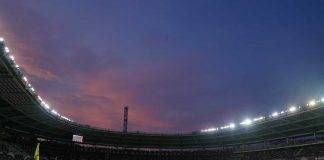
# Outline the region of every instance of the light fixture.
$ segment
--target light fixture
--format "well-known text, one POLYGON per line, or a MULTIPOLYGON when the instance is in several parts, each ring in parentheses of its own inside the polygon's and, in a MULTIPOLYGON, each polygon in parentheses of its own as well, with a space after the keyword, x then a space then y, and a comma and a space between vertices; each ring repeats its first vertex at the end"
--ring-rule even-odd
POLYGON ((234 129, 235 128, 235 124, 233 123, 232 122, 229 126, 229 128, 234 129))
POLYGON ((66 116, 61 116, 61 118, 62 118, 69 121, 69 118, 65 117, 66 116))
MULTIPOLYGON (((218 130, 218 128, 216 128, 212 127, 214 128, 210 128, 202 130, 200 131, 202 132, 213 132, 218 130)), ((67 118, 67 120, 71 121, 71 120, 67 118)))
POLYGON ((239 124, 244 125, 248 125, 252 124, 252 120, 250 119, 245 119, 244 121, 239 124))
POLYGON ((57 111, 53 110, 51 110, 52 113, 56 115, 58 115, 57 111))
POLYGON ((308 105, 311 106, 315 106, 316 105, 316 101, 314 100, 310 100, 312 101, 309 101, 308 105))
POLYGON ((295 112, 296 111, 296 107, 294 106, 293 106, 289 108, 289 112, 295 112))
MULTIPOLYGON (((271 117, 274 118, 279 116, 288 115, 290 114, 288 113, 293 113, 303 109, 304 106, 298 106, 292 105, 286 109, 279 112, 274 112, 270 115, 268 117, 271 118, 271 117)), ((235 123, 230 123, 230 124, 222 126, 218 128, 211 128, 203 130, 200 131, 202 132, 211 132, 219 130, 224 130, 233 129, 236 127, 235 123)), ((254 124, 254 122, 260 121, 267 118, 267 117, 261 116, 256 118, 250 119, 248 118, 244 120, 240 123, 239 124, 244 126, 248 126, 252 124, 254 124)), ((307 103, 307 106, 315 106, 321 104, 319 103, 324 103, 324 97, 321 98, 312 100, 307 103)))
POLYGON ((41 102, 42 103, 43 102, 42 98, 38 95, 37 97, 41 102))
POLYGON ((46 103, 44 103, 44 107, 47 109, 50 109, 50 106, 46 103))
POLYGON ((5 47, 5 52, 8 53, 10 52, 10 49, 7 47, 5 47))
POLYGON ((15 60, 14 56, 12 55, 8 57, 13 61, 15 60))
POLYGON ((277 117, 278 116, 278 112, 275 112, 270 115, 273 117, 277 117))
POLYGON ((260 116, 262 117, 254 118, 253 121, 259 121, 264 119, 266 117, 260 116))
POLYGON ((207 130, 210 132, 216 131, 216 128, 211 128, 207 130))
POLYGON ((32 92, 35 92, 35 89, 32 87, 30 88, 32 92))
MULTIPOLYGON (((26 78, 23 74, 22 76, 22 80, 25 82, 26 88, 26 89, 33 93, 34 93, 35 98, 38 99, 39 102, 41 106, 47 109, 47 111, 51 112, 51 113, 60 117, 68 121, 73 122, 72 120, 66 117, 62 116, 56 111, 52 109, 50 109, 51 107, 45 102, 43 100, 40 96, 35 94, 36 92, 36 91, 28 81, 27 76, 26 78)), ((4 46, 4 52, 7 54, 5 54, 8 59, 11 60, 12 66, 18 69, 19 71, 20 67, 19 65, 15 63, 15 57, 11 54, 10 53, 10 49, 8 47, 4 46)), ((217 131, 219 129, 217 128, 211 128, 207 130, 211 132, 213 131, 217 131)), ((0 42, 4 42, 5 41, 4 38, 0 37, 0 42)))
POLYGON ((26 78, 24 75, 23 80, 26 82, 28 82, 27 76, 26 78))

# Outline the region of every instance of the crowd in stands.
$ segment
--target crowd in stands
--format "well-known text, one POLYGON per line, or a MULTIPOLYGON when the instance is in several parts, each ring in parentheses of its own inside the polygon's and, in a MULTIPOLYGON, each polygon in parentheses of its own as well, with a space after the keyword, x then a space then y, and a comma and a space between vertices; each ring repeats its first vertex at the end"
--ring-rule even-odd
POLYGON ((319 143, 321 144, 315 144, 299 145, 291 147, 287 147, 270 149, 264 150, 252 151, 240 154, 240 159, 245 160, 317 160, 324 159, 324 143, 319 143))
POLYGON ((119 148, 103 146, 88 145, 69 142, 65 142, 42 139, 38 139, 32 136, 28 136, 12 132, 7 132, 0 129, 0 160, 32 160, 37 143, 40 143, 40 159, 43 160, 317 160, 324 159, 324 145, 323 141, 314 141, 314 139, 307 140, 303 139, 301 140, 306 143, 303 144, 299 141, 289 142, 287 146, 283 147, 277 147, 265 149, 253 150, 246 151, 234 149, 210 149, 188 150, 149 150, 125 148, 119 148))
POLYGON ((261 141, 257 143, 242 144, 240 145, 234 146, 235 150, 258 150, 263 149, 276 148, 290 146, 298 145, 303 144, 310 144, 318 142, 324 142, 324 136, 323 134, 320 134, 316 135, 311 135, 285 138, 281 138, 264 141, 261 141))
POLYGON ((105 159, 110 160, 195 160, 206 159, 210 160, 214 159, 221 160, 227 160, 234 153, 230 150, 225 149, 221 150, 197 150, 193 151, 185 150, 187 151, 175 150, 141 150, 137 149, 115 148, 106 148, 94 146, 91 147, 89 146, 86 147, 81 145, 75 144, 61 144, 58 142, 54 142, 49 141, 41 143, 41 151, 43 155, 49 159, 57 159, 61 160, 68 159, 101 160, 105 159))
POLYGON ((0 160, 26 160, 30 159, 30 157, 28 153, 27 153, 18 146, 17 145, 8 143, 0 140, 0 160))

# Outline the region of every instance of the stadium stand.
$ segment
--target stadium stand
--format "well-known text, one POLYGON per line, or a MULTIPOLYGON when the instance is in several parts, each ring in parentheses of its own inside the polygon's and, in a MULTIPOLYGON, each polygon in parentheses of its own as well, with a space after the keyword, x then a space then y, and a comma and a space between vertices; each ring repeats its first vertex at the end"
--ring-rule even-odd
POLYGON ((309 160, 322 159, 324 158, 324 143, 323 139, 320 139, 308 141, 293 142, 286 145, 282 147, 277 147, 255 150, 248 150, 244 151, 236 148, 228 149, 205 149, 183 150, 172 150, 152 149, 127 148, 96 145, 91 145, 87 144, 39 139, 31 135, 26 135, 15 131, 7 130, 5 135, 1 133, 1 150, 0 155, 2 159, 15 159, 19 160, 23 159, 27 160, 30 159, 37 142, 41 142, 41 159, 45 159, 50 160, 50 159, 61 160, 73 159, 92 160, 110 159, 117 160, 198 160, 202 159, 209 160, 227 160, 225 159, 232 160, 236 159, 239 160, 260 160, 264 159, 271 160, 280 159, 284 160, 297 159, 305 159, 309 160))
POLYGON ((275 112, 268 116, 263 116, 252 119, 247 119, 240 123, 233 123, 219 127, 211 128, 190 133, 170 134, 135 132, 120 132, 97 128, 77 123, 58 113, 42 99, 23 74, 10 51, 6 46, 4 40, 0 37, 0 160, 25 160, 32 159, 36 145, 40 142, 40 159, 51 160, 172 160, 293 160, 317 160, 324 159, 324 99, 315 99, 304 105, 294 106, 289 107, 280 112, 275 112), (73 139, 74 135, 78 139, 73 139))

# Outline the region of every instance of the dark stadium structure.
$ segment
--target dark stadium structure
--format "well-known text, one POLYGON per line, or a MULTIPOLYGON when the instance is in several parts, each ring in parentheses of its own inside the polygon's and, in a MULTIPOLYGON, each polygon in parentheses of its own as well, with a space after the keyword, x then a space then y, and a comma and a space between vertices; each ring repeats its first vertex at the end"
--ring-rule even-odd
POLYGON ((143 132, 122 132, 102 129, 80 124, 58 114, 42 104, 42 100, 24 77, 5 44, 3 39, 0 44, 0 159, 32 159, 34 150, 37 143, 40 143, 40 154, 43 159, 110 159, 119 160, 133 159, 144 160, 209 159, 239 159, 246 160, 273 159, 319 159, 324 157, 324 104, 322 100, 315 100, 315 104, 298 107, 298 111, 289 112, 289 109, 279 115, 264 117, 259 121, 247 126, 238 125, 214 132, 202 132, 198 131, 190 133, 176 134, 145 133, 143 132), (73 135, 79 135, 83 137, 82 142, 78 142, 72 141, 73 135), (12 150, 17 151, 12 154, 12 150))

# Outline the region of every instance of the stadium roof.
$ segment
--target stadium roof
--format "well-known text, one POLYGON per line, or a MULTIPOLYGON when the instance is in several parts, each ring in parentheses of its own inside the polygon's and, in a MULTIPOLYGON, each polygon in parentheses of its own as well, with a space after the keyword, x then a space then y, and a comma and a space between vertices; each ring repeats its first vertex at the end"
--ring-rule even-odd
POLYGON ((19 66, 15 63, 14 58, 10 51, 5 45, 4 40, 0 38, 0 124, 12 129, 44 138, 66 141, 71 141, 73 134, 82 135, 85 143, 127 147, 154 148, 172 148, 176 149, 221 147, 273 139, 289 137, 299 135, 315 134, 324 130, 324 105, 323 100, 312 101, 307 106, 292 107, 279 113, 274 113, 268 117, 261 117, 254 119, 248 119, 238 124, 231 124, 218 128, 207 129, 202 132, 198 132, 179 134, 163 134, 155 133, 133 132, 126 133, 97 128, 75 122, 59 114, 44 102, 31 85, 21 71, 19 66))

